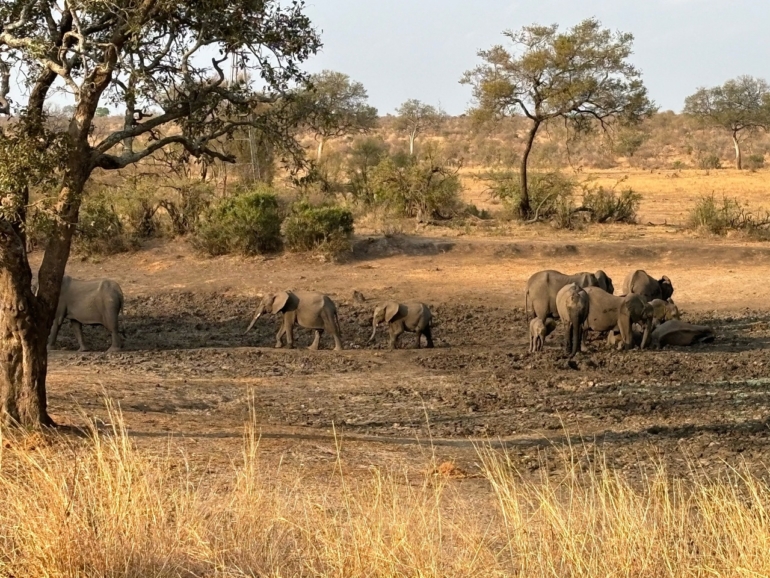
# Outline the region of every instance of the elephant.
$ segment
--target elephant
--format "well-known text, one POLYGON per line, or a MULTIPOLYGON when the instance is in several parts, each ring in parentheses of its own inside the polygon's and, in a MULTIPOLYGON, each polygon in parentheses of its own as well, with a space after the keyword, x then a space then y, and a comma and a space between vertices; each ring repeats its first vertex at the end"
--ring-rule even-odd
POLYGON ((421 336, 425 334, 428 349, 434 347, 431 330, 432 313, 426 304, 419 302, 398 303, 394 301, 379 303, 375 308, 373 315, 373 330, 369 342, 374 340, 377 328, 383 322, 389 324, 390 341, 389 346, 391 350, 396 348, 398 338, 404 331, 417 333, 416 346, 419 350, 421 343, 421 336))
POLYGON ((62 282, 55 319, 49 335, 48 346, 52 348, 55 344, 59 331, 64 320, 69 319, 79 344, 79 351, 88 351, 82 336, 82 325, 102 325, 111 333, 112 344, 108 351, 119 351, 122 347, 122 342, 119 330, 118 318, 124 303, 124 296, 118 283, 110 279, 80 280, 64 275, 62 282))
POLYGON ((672 297, 674 290, 671 280, 666 276, 661 277, 658 281, 642 270, 636 270, 629 274, 625 279, 623 285, 623 294, 627 295, 632 293, 640 295, 648 302, 656 299, 660 299, 666 301, 672 297))
POLYGON ((557 295, 556 301, 557 309, 559 316, 567 325, 565 341, 565 347, 569 357, 574 357, 581 349, 583 328, 589 313, 589 297, 585 290, 574 283, 570 283, 562 288, 557 295))
POLYGON ((713 330, 707 326, 695 325, 683 322, 677 319, 673 319, 663 323, 654 330, 651 337, 651 346, 654 348, 661 348, 667 345, 682 346, 688 346, 697 343, 709 343, 714 341, 715 337, 713 330))
POLYGON ((614 293, 614 287, 611 280, 604 271, 599 270, 595 273, 580 273, 573 275, 566 275, 554 270, 546 270, 534 274, 528 280, 525 293, 525 313, 529 319, 529 303, 531 302, 534 315, 543 319, 550 317, 558 317, 558 312, 556 304, 556 297, 559 291, 567 284, 574 283, 582 288, 590 286, 598 287, 610 294, 614 293))
POLYGON ((288 348, 293 348, 294 340, 293 329, 295 324, 307 328, 315 330, 315 338, 309 349, 318 351, 321 335, 325 329, 333 336, 335 344, 334 350, 343 350, 336 306, 332 300, 325 294, 309 291, 293 291, 285 290, 262 297, 252 320, 245 333, 249 332, 261 315, 269 313, 275 314, 283 313, 283 323, 277 334, 275 348, 283 347, 282 338, 286 336, 286 344, 288 348))
POLYGON ((630 348, 634 346, 632 327, 634 323, 638 323, 644 327, 644 332, 641 343, 641 349, 645 349, 650 335, 654 312, 652 306, 639 295, 632 294, 621 297, 612 295, 597 287, 588 287, 583 289, 589 296, 589 311, 584 327, 597 332, 613 332, 616 328, 620 331, 621 341, 618 347, 630 348))
POLYGON ((653 329, 663 323, 673 319, 679 320, 681 316, 678 308, 674 302, 670 299, 666 301, 659 299, 655 299, 649 302, 653 309, 653 315, 654 319, 653 324, 653 329))
POLYGON ((545 321, 537 316, 530 321, 530 352, 537 352, 543 349, 545 338, 555 329, 556 325, 555 320, 548 318, 545 321))

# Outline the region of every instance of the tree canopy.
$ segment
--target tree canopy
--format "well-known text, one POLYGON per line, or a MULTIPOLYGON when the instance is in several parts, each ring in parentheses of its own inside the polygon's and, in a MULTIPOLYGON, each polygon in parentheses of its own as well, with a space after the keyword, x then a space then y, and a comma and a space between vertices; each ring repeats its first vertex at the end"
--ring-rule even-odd
POLYGON ((478 53, 483 62, 475 68, 466 72, 460 81, 472 86, 475 106, 472 112, 481 120, 491 120, 505 116, 524 115, 531 123, 520 167, 521 195, 519 210, 523 219, 529 217, 531 211, 527 187, 527 162, 537 133, 543 124, 554 119, 560 119, 576 130, 587 130, 597 124, 604 128, 613 123, 633 124, 650 115, 655 109, 641 80, 641 72, 628 61, 632 53, 632 34, 606 30, 596 19, 588 19, 561 33, 557 25, 546 26, 536 25, 526 26, 518 31, 505 31, 504 35, 512 45, 509 49, 500 44, 478 53))
POLYGON ((742 134, 770 127, 770 87, 765 80, 744 75, 726 82, 721 86, 710 88, 701 87, 692 95, 687 97, 685 101, 684 113, 697 118, 705 124, 723 128, 730 131, 735 149, 735 164, 738 169, 742 168, 740 141, 742 134))
POLYGON ((409 138, 409 145, 410 155, 414 155, 414 145, 416 137, 426 129, 438 127, 446 119, 446 114, 439 108, 421 102, 415 99, 409 99, 402 104, 396 111, 397 117, 395 125, 396 129, 406 133, 409 138))
POLYGON ((292 105, 293 91, 308 80, 299 66, 320 47, 320 38, 305 13, 302 0, 285 3, 278 0, 198 0, 194 2, 170 2, 166 0, 82 0, 77 2, 50 0, 8 0, 0 4, 0 112, 16 114, 18 119, 3 126, 5 152, 18 162, 0 168, 2 206, 24 206, 29 183, 12 178, 9 172, 23 170, 19 163, 36 160, 45 151, 60 156, 49 163, 59 167, 54 206, 55 227, 49 236, 39 274, 38 295, 32 295, 26 280, 31 275, 22 239, 23 210, 16 220, 0 218, 0 294, 19 306, 0 312, 0 347, 4 359, 14 359, 0 370, 0 395, 5 419, 31 426, 49 422, 45 407, 45 341, 52 322, 84 188, 95 168, 109 170, 124 168, 168 147, 180 147, 191 155, 233 161, 216 143, 246 125, 290 146, 298 108, 292 105), (76 101, 62 130, 44 128, 45 109, 54 93, 64 90, 76 101), (108 104, 125 111, 124 125, 106 134, 93 132, 93 120, 98 110, 108 104), (9 78, 22 78, 24 102, 11 103, 9 78), (20 156, 13 142, 27 141, 32 148, 20 156), (61 147, 44 148, 45 141, 63 142, 61 147), (238 75, 227 74, 232 62, 238 67, 238 75), (21 333, 9 327, 25 327, 21 333))
POLYGON ((304 93, 308 115, 308 123, 319 142, 317 153, 317 160, 321 158, 325 141, 329 139, 355 133, 364 133, 375 127, 377 122, 377 109, 368 104, 368 94, 362 83, 351 80, 349 76, 339 72, 325 70, 311 77, 311 89, 304 93))

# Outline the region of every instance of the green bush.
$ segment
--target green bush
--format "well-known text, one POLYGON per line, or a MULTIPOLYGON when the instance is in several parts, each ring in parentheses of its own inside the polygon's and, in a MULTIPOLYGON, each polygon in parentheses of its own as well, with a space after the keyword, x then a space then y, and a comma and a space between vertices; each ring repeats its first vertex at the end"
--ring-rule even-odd
MULTIPOLYGON (((530 206, 537 219, 548 220, 556 219, 555 224, 559 227, 565 226, 569 219, 565 220, 565 216, 570 215, 574 207, 573 202, 573 196, 577 185, 575 181, 558 172, 528 174, 528 181, 527 186, 529 197, 530 206)), ((493 171, 480 176, 488 185, 487 192, 494 198, 499 199, 511 213, 517 215, 521 197, 520 174, 515 171, 506 170, 502 171, 493 171)))
POLYGON ((701 169, 721 169, 721 161, 718 155, 713 153, 704 154, 698 158, 698 167, 701 169))
POLYGON ((688 222, 690 228, 705 231, 718 235, 725 235, 729 230, 743 231, 758 237, 766 238, 770 222, 770 214, 766 211, 753 212, 743 205, 736 199, 731 199, 724 196, 719 202, 713 194, 708 196, 704 196, 699 199, 690 214, 688 222))
POLYGON ((389 157, 380 162, 372 173, 372 186, 375 202, 388 206, 403 216, 416 218, 421 221, 435 218, 444 219, 450 218, 457 214, 462 208, 460 197, 462 185, 456 169, 447 164, 428 156, 421 159, 389 157))
POLYGON ((745 167, 750 170, 757 170, 762 168, 765 166, 765 162, 764 155, 760 154, 753 154, 747 157, 745 164, 745 167))
POLYGON ((80 208, 78 225, 73 242, 76 251, 88 255, 109 255, 127 251, 133 248, 131 241, 125 233, 120 217, 112 204, 102 194, 92 197, 87 197, 80 208))
POLYGON ((197 248, 213 256, 234 253, 249 255, 273 252, 279 250, 282 244, 280 232, 282 217, 276 196, 268 190, 258 190, 225 199, 210 208, 196 228, 192 243, 197 248))
POLYGON ((341 252, 349 248, 349 241, 354 229, 353 216, 350 210, 342 207, 331 205, 313 206, 305 202, 299 202, 292 207, 289 215, 284 222, 283 229, 286 247, 293 251, 309 251, 319 249, 333 253, 341 252))
POLYGON ((598 223, 626 223, 633 224, 637 222, 637 213, 642 199, 641 195, 630 188, 625 189, 619 192, 599 187, 585 191, 583 199, 583 208, 589 211, 592 221, 598 223))

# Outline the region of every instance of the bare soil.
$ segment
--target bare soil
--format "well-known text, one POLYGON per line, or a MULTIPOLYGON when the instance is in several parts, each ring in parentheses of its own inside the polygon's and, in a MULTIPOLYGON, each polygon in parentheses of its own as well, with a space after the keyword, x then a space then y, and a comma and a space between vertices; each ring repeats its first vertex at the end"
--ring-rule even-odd
POLYGON ((126 295, 123 323, 127 349, 114 355, 102 352, 110 345, 103 327, 86 328, 86 341, 97 351, 79 354, 70 328, 64 327, 50 360, 49 405, 56 421, 77 426, 90 418, 106 424, 105 396, 117 401, 136 444, 158 452, 182 451, 195 467, 212 470, 238 459, 244 427, 251 411, 261 426, 265 459, 314 471, 326 471, 338 459, 363 470, 371 465, 424 467, 428 457, 455 462, 466 472, 477 472, 475 444, 487 442, 508 448, 513 463, 523 471, 558 474, 565 464, 554 456, 567 450, 587 464, 603 453, 609 466, 635 475, 661 462, 675 474, 695 468, 713 476, 742 461, 761 472, 770 461, 770 287, 770 246, 726 240, 696 239, 657 228, 628 227, 577 238, 544 229, 529 229, 527 238, 499 238, 468 235, 437 237, 358 237, 353 257, 344 263, 329 263, 310 256, 285 255, 273 258, 202 258, 178 240, 97 262, 72 260, 67 273, 80 278, 109 277, 119 281, 126 295), (713 326, 718 337, 713 344, 656 351, 614 351, 598 338, 570 365, 562 351, 562 330, 555 331, 542 354, 528 354, 527 325, 523 309, 523 289, 528 275, 545 268, 573 271, 605 269, 619 288, 627 272, 640 267, 655 275, 670 275, 684 320, 713 326), (260 292, 284 288, 327 291, 338 305, 346 352, 333 352, 327 335, 322 340, 323 352, 307 351, 312 333, 297 328, 298 349, 273 349, 279 319, 261 319, 250 334, 243 336, 260 292), (384 328, 374 345, 368 345, 371 311, 377 299, 422 299, 434 307, 436 349, 414 349, 414 335, 404 334, 400 349, 389 352, 384 328), (354 302, 353 290, 361 291, 368 301, 354 302))

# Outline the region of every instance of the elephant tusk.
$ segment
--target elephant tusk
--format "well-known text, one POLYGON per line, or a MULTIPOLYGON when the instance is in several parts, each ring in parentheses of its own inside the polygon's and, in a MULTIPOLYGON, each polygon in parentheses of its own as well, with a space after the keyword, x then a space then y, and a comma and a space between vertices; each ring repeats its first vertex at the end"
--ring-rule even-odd
POLYGON ((253 319, 244 333, 244 335, 248 333, 252 328, 261 315, 261 313, 258 313, 253 319))
POLYGON ((373 329, 372 333, 368 341, 368 343, 374 340, 375 338, 377 327, 377 325, 375 325, 373 329))

